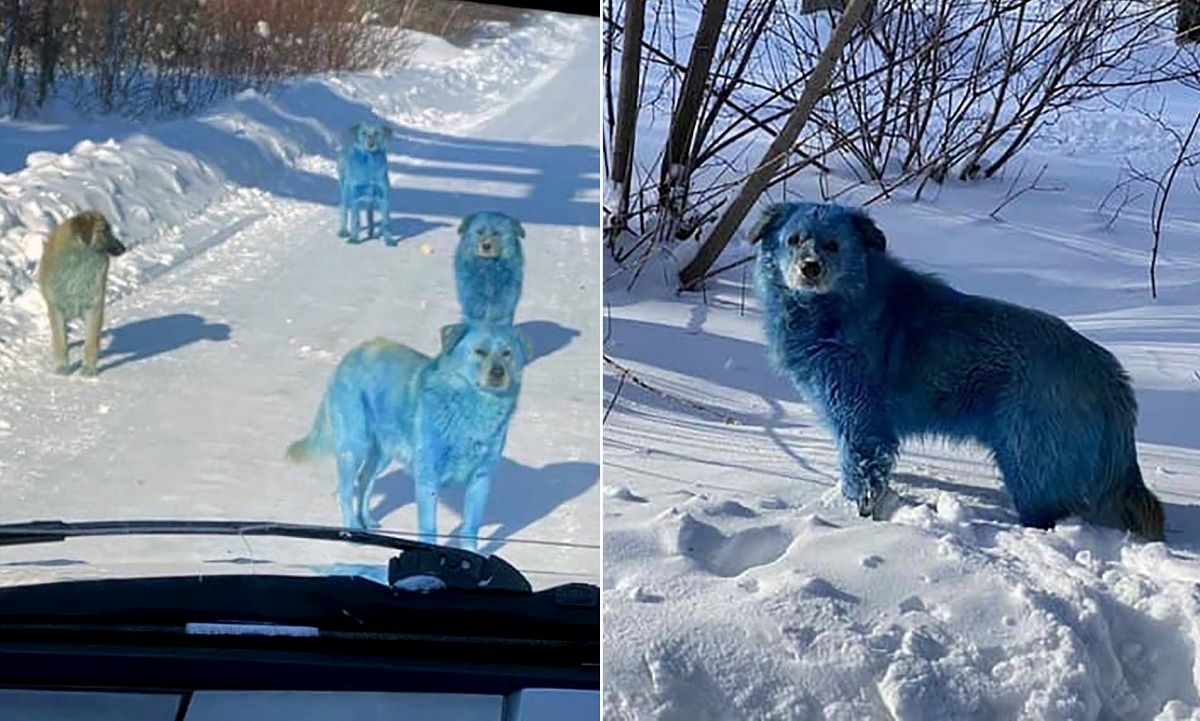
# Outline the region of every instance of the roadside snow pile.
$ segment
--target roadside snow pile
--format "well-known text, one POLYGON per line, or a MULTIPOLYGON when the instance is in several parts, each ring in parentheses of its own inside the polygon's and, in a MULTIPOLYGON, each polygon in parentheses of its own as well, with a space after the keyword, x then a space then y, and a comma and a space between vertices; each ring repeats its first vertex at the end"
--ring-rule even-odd
MULTIPOLYGON (((24 169, 0 176, 0 339, 22 331, 30 311, 40 311, 41 300, 33 290, 43 240, 58 221, 80 210, 93 207, 108 215, 132 251, 111 267, 110 290, 119 295, 197 250, 180 244, 178 229, 185 222, 205 213, 214 203, 238 195, 275 194, 323 204, 336 202, 328 180, 335 168, 333 157, 347 126, 376 114, 399 126, 392 154, 403 155, 406 126, 452 132, 487 119, 537 84, 583 29, 578 21, 548 14, 512 33, 485 40, 468 49, 449 48, 441 38, 423 35, 411 61, 397 70, 304 80, 266 96, 249 90, 195 118, 144 126, 136 133, 126 124, 89 124, 92 134, 61 155, 37 150, 39 133, 29 122, 14 126, 4 145, 5 152, 27 152, 24 169), (405 97, 383 95, 382 88, 395 86, 397 75, 411 88, 405 97)), ((20 162, 7 162, 4 167, 20 167, 20 162)))
POLYGON ((527 94, 535 91, 554 72, 553 61, 568 55, 587 26, 568 16, 547 13, 539 15, 539 22, 482 41, 478 49, 466 52, 437 37, 426 38, 402 72, 411 80, 407 93, 394 94, 391 80, 382 75, 334 78, 329 82, 343 95, 369 104, 396 122, 418 127, 466 129, 486 121, 527 94))

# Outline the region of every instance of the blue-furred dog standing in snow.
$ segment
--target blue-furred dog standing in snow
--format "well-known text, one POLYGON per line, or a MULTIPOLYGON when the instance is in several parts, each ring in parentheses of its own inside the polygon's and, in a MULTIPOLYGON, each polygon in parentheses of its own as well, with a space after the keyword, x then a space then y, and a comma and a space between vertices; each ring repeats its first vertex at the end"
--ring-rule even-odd
POLYGON ((526 234, 517 218, 498 212, 479 212, 464 217, 458 229, 460 237, 454 260, 456 288, 464 319, 472 322, 512 324, 522 291, 524 259, 521 240, 526 234))
POLYGON ((388 229, 390 213, 389 208, 390 179, 388 170, 387 143, 395 135, 392 127, 371 123, 357 123, 349 129, 346 142, 339 155, 338 174, 340 223, 338 235, 354 243, 360 242, 360 214, 364 206, 367 212, 368 237, 375 237, 374 209, 380 210, 380 235, 389 245, 393 242, 388 229))
POLYGON ((456 484, 466 485, 461 546, 473 551, 491 488, 493 470, 504 449, 508 427, 518 401, 523 370, 532 353, 526 339, 512 326, 457 324, 442 327, 442 351, 433 358, 400 343, 379 337, 359 345, 345 355, 332 375, 308 436, 289 445, 286 456, 297 463, 322 455, 335 454, 339 476, 339 501, 345 527, 374 528, 380 525, 370 518, 368 505, 377 475, 393 460, 414 477, 420 540, 433 543, 436 537, 436 511, 439 489, 456 484))
POLYGON ((1143 482, 1135 451, 1136 400, 1127 375, 1114 356, 1052 315, 993 299, 960 293, 935 277, 909 269, 887 253, 885 236, 864 212, 834 204, 797 202, 770 205, 751 234, 751 242, 761 242, 755 278, 763 307, 770 360, 775 370, 791 380, 832 430, 840 452, 843 495, 857 503, 860 515, 871 516, 888 485, 901 440, 924 435, 979 442, 990 449, 1022 524, 1045 529, 1071 514, 1093 523, 1132 531, 1149 540, 1164 539, 1163 507, 1143 482))

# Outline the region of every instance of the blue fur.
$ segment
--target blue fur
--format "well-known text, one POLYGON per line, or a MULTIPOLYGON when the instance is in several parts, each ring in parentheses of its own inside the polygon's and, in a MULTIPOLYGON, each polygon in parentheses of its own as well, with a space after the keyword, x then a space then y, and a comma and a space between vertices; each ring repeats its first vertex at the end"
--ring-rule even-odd
POLYGON ((517 218, 496 212, 480 212, 465 216, 459 227, 460 238, 456 251, 454 262, 456 288, 464 319, 468 321, 512 325, 522 289, 524 260, 521 240, 526 233, 517 218), (492 243, 499 249, 499 257, 483 257, 478 252, 481 241, 492 243))
POLYGON ((1139 504, 1161 520, 1160 506, 1142 483, 1134 442, 1136 403, 1127 375, 1113 355, 1049 314, 988 298, 959 292, 933 276, 911 270, 887 254, 884 235, 862 211, 835 205, 797 202, 770 206, 750 239, 763 242, 756 264, 756 286, 763 306, 769 359, 775 371, 789 378, 833 432, 840 453, 843 494, 868 516, 888 485, 900 443, 906 438, 930 435, 958 441, 975 440, 990 449, 1022 524, 1044 528, 1069 515, 1154 536, 1160 531, 1130 509, 1139 504), (809 282, 793 270, 813 261, 820 272, 809 282))
POLYGON ((504 449, 509 423, 517 405, 523 369, 532 356, 527 340, 512 326, 457 324, 442 328, 443 350, 432 358, 404 345, 380 337, 359 345, 344 355, 331 378, 309 435, 289 446, 288 456, 297 461, 331 453, 336 456, 339 475, 339 506, 346 527, 375 528, 379 525, 369 517, 368 503, 378 474, 393 460, 414 476, 420 540, 433 543, 436 537, 436 508, 439 489, 452 485, 466 485, 462 546, 473 551, 490 489, 493 470, 504 449), (485 369, 503 368, 507 384, 504 388, 486 387, 485 369))
POLYGON ((347 142, 343 147, 339 156, 338 169, 339 211, 340 216, 339 237, 349 238, 351 242, 359 242, 360 226, 360 211, 365 208, 367 212, 369 238, 375 235, 374 209, 379 208, 381 236, 388 244, 394 243, 388 229, 390 213, 389 206, 390 179, 388 171, 387 142, 395 135, 391 127, 368 123, 359 123, 349 128, 347 142))

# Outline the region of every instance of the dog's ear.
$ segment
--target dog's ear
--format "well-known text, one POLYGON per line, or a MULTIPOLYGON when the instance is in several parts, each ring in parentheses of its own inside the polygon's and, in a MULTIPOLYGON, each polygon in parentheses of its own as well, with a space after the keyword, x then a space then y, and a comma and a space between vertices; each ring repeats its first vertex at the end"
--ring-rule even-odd
POLYGON ((516 235, 520 239, 525 239, 525 231, 520 221, 514 217, 510 217, 512 226, 516 235))
POLYGON ((887 242, 885 236, 872 219, 863 211, 856 209, 848 213, 850 225, 866 249, 885 253, 887 242))
POLYGON ((106 223, 104 217, 94 211, 84 211, 74 216, 71 220, 71 224, 78 239, 87 246, 98 247, 103 245, 106 239, 104 234, 106 223))
POLYGON ((774 223, 790 212, 793 206, 791 203, 774 203, 767 206, 763 211, 760 217, 749 232, 747 239, 751 245, 756 244, 763 238, 774 223))
POLYGON ((473 219, 476 217, 477 213, 473 213, 467 215, 463 217, 458 227, 457 232, 460 236, 463 234, 473 219))
POLYGON ((454 348, 466 333, 467 329, 466 324, 460 323, 456 324, 449 324, 442 327, 440 332, 441 338, 441 349, 442 353, 447 353, 454 348))

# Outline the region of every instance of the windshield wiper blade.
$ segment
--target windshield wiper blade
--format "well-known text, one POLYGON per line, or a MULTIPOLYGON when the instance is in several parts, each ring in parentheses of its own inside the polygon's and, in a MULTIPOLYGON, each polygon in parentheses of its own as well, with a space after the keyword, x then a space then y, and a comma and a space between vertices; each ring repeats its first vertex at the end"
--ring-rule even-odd
POLYGON ((390 586, 406 578, 419 575, 434 576, 453 589, 480 589, 532 593, 532 586, 520 571, 494 554, 486 557, 468 550, 422 542, 359 529, 265 521, 161 520, 120 520, 72 522, 53 520, 0 524, 0 546, 29 545, 64 541, 68 538, 92 536, 141 535, 213 535, 281 537, 339 542, 387 548, 402 552, 389 560, 388 581, 390 586))

